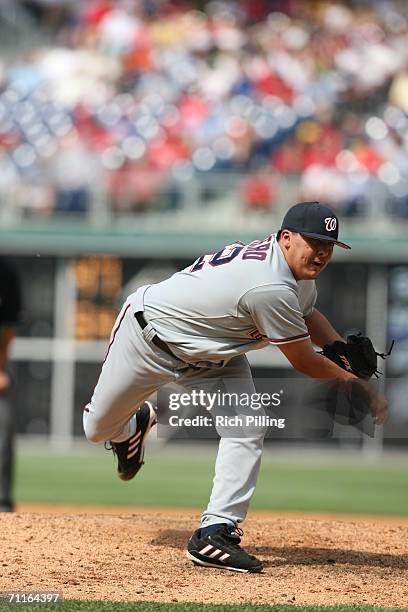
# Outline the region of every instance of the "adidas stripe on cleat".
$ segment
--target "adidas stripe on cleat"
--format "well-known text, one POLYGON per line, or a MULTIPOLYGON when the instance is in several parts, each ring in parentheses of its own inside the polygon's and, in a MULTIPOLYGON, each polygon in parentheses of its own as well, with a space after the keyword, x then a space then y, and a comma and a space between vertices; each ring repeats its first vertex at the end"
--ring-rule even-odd
POLYGON ((136 435, 129 439, 128 444, 127 456, 127 460, 130 460, 138 451, 140 445, 141 431, 138 431, 136 435))
POLYGON ((245 573, 250 572, 261 572, 263 568, 262 562, 255 557, 249 554, 239 546, 243 534, 242 530, 226 524, 221 524, 216 532, 206 536, 201 534, 201 529, 196 530, 189 541, 187 551, 187 558, 197 565, 245 573))
POLYGON ((145 439, 151 429, 157 422, 156 414, 150 402, 145 402, 141 407, 136 414, 136 431, 134 435, 124 442, 110 442, 112 450, 118 461, 118 475, 121 480, 126 481, 131 480, 138 472, 144 463, 144 445, 145 439))

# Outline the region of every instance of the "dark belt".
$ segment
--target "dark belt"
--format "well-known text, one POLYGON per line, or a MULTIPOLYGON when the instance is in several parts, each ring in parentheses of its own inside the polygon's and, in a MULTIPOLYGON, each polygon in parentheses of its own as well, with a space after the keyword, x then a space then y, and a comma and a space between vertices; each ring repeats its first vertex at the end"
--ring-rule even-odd
MULTIPOLYGON (((156 346, 165 352, 173 358, 178 359, 172 352, 166 343, 162 340, 156 335, 154 335, 151 340, 156 346)), ((142 330, 149 324, 144 317, 142 312, 140 311, 134 315, 142 330)))

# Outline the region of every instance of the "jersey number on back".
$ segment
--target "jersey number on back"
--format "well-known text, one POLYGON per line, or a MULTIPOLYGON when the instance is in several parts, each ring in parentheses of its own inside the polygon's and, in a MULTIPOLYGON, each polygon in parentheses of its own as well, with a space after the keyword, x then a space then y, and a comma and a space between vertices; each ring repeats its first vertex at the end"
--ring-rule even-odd
POLYGON ((258 240, 251 242, 248 246, 228 245, 218 252, 210 256, 208 260, 209 255, 204 255, 197 259, 191 269, 191 273, 202 269, 207 261, 213 267, 229 263, 239 255, 241 254, 243 260, 252 260, 265 261, 269 249, 271 244, 271 235, 268 238, 262 241, 258 240))

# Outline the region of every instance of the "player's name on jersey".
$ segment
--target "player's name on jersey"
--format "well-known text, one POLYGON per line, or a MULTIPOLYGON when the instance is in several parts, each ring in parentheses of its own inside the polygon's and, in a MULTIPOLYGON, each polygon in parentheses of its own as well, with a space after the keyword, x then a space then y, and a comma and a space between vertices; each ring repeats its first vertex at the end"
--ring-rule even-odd
POLYGON ((170 415, 168 422, 171 427, 210 427, 214 426, 219 427, 248 427, 252 426, 259 427, 274 427, 280 429, 284 429, 286 425, 286 419, 282 418, 276 418, 265 415, 232 415, 234 416, 223 415, 205 416, 199 415, 192 417, 181 417, 177 415, 170 415))

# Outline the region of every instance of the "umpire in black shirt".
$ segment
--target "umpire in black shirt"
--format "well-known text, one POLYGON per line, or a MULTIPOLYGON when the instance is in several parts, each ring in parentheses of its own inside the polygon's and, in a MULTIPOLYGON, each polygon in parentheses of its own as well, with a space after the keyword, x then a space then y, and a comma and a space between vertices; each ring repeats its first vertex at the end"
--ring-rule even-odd
POLYGON ((10 395, 10 377, 7 369, 10 346, 15 336, 20 314, 20 291, 18 277, 13 267, 4 259, 0 257, 0 511, 6 512, 13 510, 12 488, 13 447, 14 425, 13 410, 10 395))

